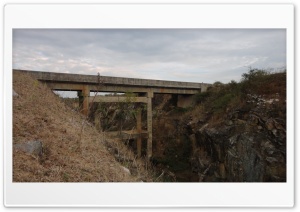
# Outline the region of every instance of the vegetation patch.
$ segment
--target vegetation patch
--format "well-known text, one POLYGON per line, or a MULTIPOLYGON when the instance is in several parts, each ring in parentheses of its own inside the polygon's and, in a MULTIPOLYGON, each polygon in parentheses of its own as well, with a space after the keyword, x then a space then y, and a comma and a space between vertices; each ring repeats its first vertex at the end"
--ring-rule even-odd
POLYGON ((215 82, 212 87, 209 88, 208 91, 196 94, 194 98, 196 103, 202 107, 201 111, 206 111, 210 116, 214 123, 218 123, 222 118, 221 114, 225 114, 237 108, 242 108, 251 107, 252 102, 248 100, 253 96, 262 99, 260 100, 270 101, 270 99, 277 102, 279 114, 282 118, 285 118, 286 104, 285 100, 286 94, 286 71, 284 70, 281 72, 276 73, 272 73, 268 71, 260 69, 250 69, 248 73, 244 73, 240 82, 232 81, 226 84, 219 82, 215 82))

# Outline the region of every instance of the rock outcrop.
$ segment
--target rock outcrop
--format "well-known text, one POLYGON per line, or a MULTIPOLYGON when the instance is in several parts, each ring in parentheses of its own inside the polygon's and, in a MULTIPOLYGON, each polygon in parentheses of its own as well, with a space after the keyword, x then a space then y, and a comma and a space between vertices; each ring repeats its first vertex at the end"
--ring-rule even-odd
POLYGON ((28 141, 28 142, 17 144, 14 145, 14 149, 17 151, 22 151, 24 152, 32 155, 41 157, 43 152, 43 146, 41 141, 28 141))
POLYGON ((154 154, 153 161, 158 168, 171 171, 175 173, 177 181, 225 182, 286 182, 286 122, 285 118, 286 110, 285 97, 279 98, 277 94, 274 98, 270 100, 264 96, 254 95, 247 95, 247 102, 238 106, 226 109, 226 113, 220 114, 217 121, 209 110, 199 110, 199 113, 193 109, 188 113, 183 112, 175 113, 169 112, 154 119, 154 154))
POLYGON ((271 108, 252 107, 254 108, 246 111, 244 107, 225 115, 223 121, 216 126, 207 123, 200 126, 196 126, 192 124, 187 124, 187 132, 193 133, 189 136, 191 142, 194 143, 193 148, 193 153, 191 159, 192 171, 198 173, 203 174, 206 170, 203 181, 218 181, 241 182, 282 182, 286 181, 286 130, 285 121, 270 116, 271 108), (210 171, 206 171, 209 167, 210 171))

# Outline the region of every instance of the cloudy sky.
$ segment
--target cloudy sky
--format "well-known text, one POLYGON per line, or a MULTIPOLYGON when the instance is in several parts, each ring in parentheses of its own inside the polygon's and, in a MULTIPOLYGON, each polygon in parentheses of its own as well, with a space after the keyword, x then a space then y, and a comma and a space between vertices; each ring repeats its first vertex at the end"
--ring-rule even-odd
POLYGON ((286 31, 282 29, 13 29, 13 68, 29 70, 97 75, 98 71, 103 76, 133 77, 138 78, 169 80, 212 83, 216 81, 227 82, 231 80, 239 81, 242 74, 248 71, 249 67, 271 69, 277 70, 286 66, 286 31))

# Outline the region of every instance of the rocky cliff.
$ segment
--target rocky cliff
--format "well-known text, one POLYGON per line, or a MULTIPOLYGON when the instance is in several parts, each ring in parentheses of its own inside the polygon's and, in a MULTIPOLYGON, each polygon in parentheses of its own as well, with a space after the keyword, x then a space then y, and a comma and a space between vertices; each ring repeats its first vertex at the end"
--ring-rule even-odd
MULTIPOLYGON (((155 118, 154 123, 154 163, 163 170, 168 170, 177 177, 176 181, 228 182, 286 182, 286 176, 286 83, 286 77, 285 73, 270 74, 257 70, 249 73, 249 77, 245 76, 243 81, 239 83, 232 82, 226 85, 216 83, 207 94, 199 94, 197 104, 193 107, 186 110, 172 109, 155 118)), ((169 175, 165 181, 172 181, 169 175)))

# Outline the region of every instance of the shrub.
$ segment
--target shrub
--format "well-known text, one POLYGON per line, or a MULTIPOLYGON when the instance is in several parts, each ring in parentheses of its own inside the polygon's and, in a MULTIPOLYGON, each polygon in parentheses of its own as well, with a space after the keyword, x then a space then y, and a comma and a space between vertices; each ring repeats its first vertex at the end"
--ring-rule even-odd
POLYGON ((242 81, 254 81, 263 79, 264 77, 270 74, 270 73, 265 70, 256 69, 252 69, 247 73, 242 74, 242 81))
POLYGON ((218 81, 217 81, 213 83, 213 86, 216 87, 220 87, 224 84, 222 82, 218 81))
POLYGON ((213 102, 212 106, 215 111, 217 111, 222 109, 226 109, 226 108, 231 100, 234 98, 234 95, 230 93, 228 93, 222 96, 217 97, 213 102))
POLYGON ((210 92, 203 92, 201 93, 197 93, 194 97, 196 103, 202 103, 207 100, 207 99, 210 95, 210 92))

